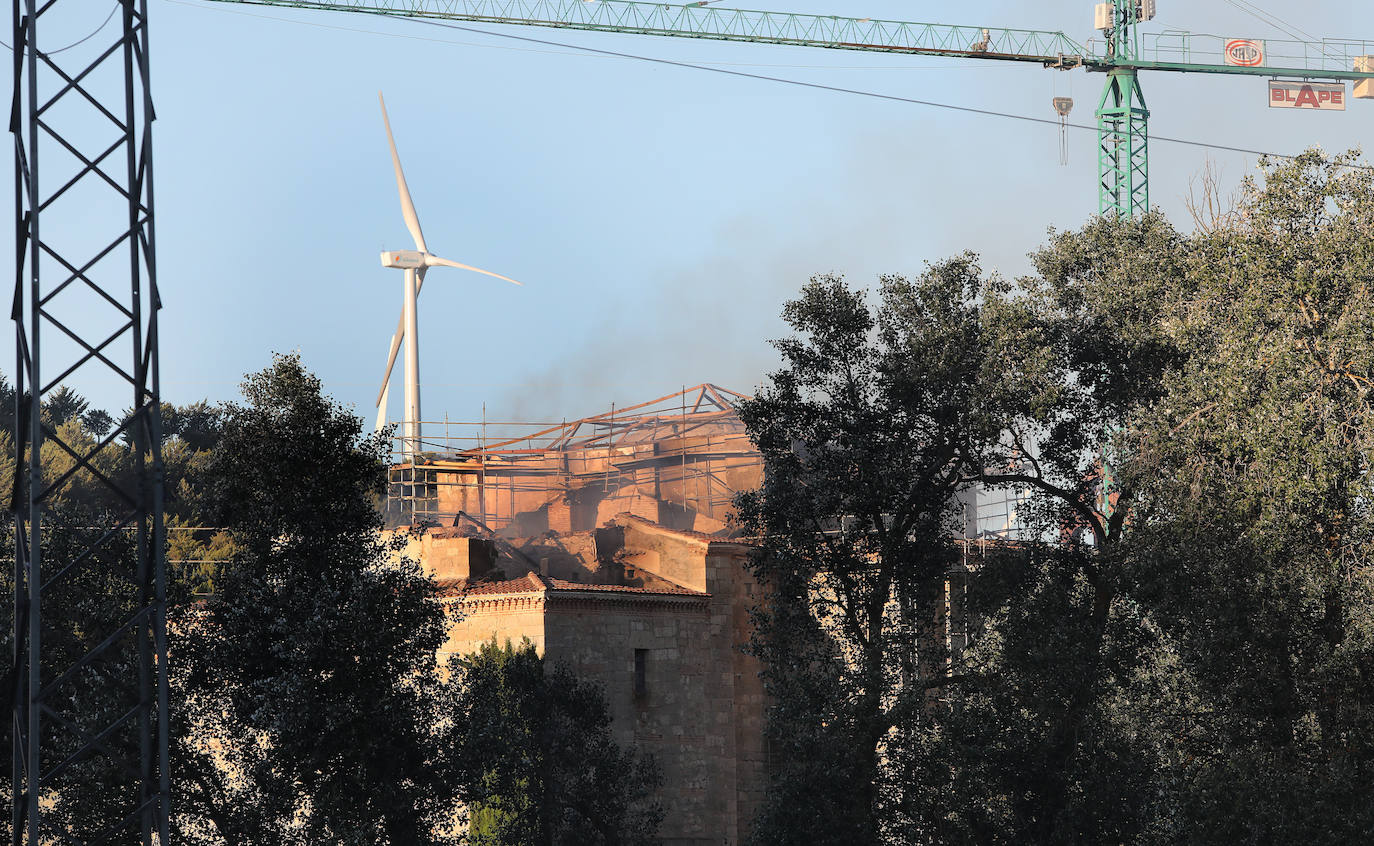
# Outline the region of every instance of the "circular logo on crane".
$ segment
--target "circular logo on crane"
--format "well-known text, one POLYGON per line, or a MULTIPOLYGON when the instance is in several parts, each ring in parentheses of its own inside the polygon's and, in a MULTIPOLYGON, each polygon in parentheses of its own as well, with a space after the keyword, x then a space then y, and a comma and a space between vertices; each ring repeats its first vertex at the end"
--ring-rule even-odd
POLYGON ((1225 49, 1225 61, 1227 65, 1243 67, 1255 67, 1264 64, 1264 51, 1262 42, 1248 39, 1231 39, 1226 42, 1225 49))

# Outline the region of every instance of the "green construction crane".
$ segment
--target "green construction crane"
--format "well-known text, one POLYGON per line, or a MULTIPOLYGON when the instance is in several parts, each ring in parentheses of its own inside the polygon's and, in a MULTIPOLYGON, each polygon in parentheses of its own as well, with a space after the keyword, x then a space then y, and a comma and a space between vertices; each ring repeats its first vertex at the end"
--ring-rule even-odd
POLYGON ((1081 68, 1106 74, 1107 82, 1097 110, 1100 212, 1126 218, 1149 209, 1147 108, 1137 76, 1141 70, 1270 76, 1272 105, 1314 108, 1345 108, 1345 80, 1355 80, 1354 97, 1374 100, 1374 42, 1330 38, 1319 42, 1234 39, 1180 32, 1140 33, 1138 25, 1155 17, 1156 0, 1114 0, 1094 6, 1095 27, 1103 36, 1100 48, 1088 49, 1060 32, 917 23, 874 19, 729 9, 707 5, 714 0, 677 5, 626 0, 213 0, 223 2, 404 17, 799 46, 861 51, 1034 63, 1062 70, 1081 68))

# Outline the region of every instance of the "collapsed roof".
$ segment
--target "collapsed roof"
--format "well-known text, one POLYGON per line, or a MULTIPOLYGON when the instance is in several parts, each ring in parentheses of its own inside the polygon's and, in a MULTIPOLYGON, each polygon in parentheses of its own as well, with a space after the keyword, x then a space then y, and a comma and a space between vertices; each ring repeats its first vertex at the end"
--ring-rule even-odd
POLYGON ((757 486, 762 480, 762 457, 754 447, 734 406, 747 396, 706 382, 650 401, 554 425, 523 423, 445 424, 445 438, 426 443, 439 449, 426 453, 413 464, 393 467, 389 506, 393 523, 450 523, 465 513, 499 533, 527 537, 549 531, 562 533, 589 530, 625 511, 671 528, 712 534, 726 531, 734 494, 757 486))

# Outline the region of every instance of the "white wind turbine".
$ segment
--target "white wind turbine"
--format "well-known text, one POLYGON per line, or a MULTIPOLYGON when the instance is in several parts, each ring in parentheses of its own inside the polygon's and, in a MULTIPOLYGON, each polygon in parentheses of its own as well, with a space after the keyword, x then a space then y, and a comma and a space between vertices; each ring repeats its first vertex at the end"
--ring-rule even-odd
POLYGON ((396 331, 391 338, 385 374, 377 402, 377 429, 385 425, 390 378, 401 343, 405 342, 403 438, 403 452, 407 460, 413 461, 421 446, 421 426, 417 316, 417 298, 428 267, 444 266, 473 271, 520 285, 518 281, 496 273, 436 256, 428 251, 402 169, 381 92, 379 98, 396 178, 402 213, 407 227, 415 242, 415 250, 386 251, 380 254, 383 266, 404 269, 404 309, 396 331))

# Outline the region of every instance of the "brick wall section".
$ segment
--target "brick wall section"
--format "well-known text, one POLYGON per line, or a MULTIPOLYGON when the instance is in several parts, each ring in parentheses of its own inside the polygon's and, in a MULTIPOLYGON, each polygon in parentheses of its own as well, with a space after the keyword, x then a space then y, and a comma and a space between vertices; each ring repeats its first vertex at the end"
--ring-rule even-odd
POLYGON ((565 497, 559 497, 550 502, 547 508, 548 530, 561 534, 572 532, 572 514, 571 507, 565 497))
POLYGON ((473 567, 474 540, 479 542, 475 546, 482 546, 483 541, 465 536, 451 529, 440 528, 419 532, 409 532, 403 529, 383 532, 383 541, 390 542, 398 533, 405 537, 405 546, 398 554, 418 562, 425 573, 439 582, 467 579, 476 575, 492 563, 485 554, 478 555, 477 568, 473 567))

